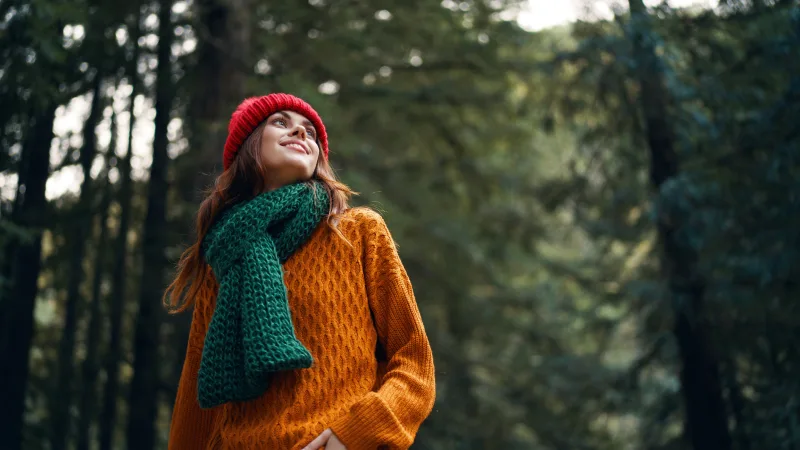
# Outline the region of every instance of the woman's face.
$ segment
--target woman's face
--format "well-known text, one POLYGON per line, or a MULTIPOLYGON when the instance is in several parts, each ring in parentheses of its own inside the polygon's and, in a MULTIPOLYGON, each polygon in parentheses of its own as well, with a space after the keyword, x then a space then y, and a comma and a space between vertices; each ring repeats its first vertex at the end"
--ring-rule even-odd
POLYGON ((289 184, 310 179, 314 173, 320 152, 317 142, 317 131, 309 120, 297 113, 288 110, 277 112, 268 117, 266 125, 263 129, 261 140, 261 158, 268 174, 267 187, 271 190, 289 184))

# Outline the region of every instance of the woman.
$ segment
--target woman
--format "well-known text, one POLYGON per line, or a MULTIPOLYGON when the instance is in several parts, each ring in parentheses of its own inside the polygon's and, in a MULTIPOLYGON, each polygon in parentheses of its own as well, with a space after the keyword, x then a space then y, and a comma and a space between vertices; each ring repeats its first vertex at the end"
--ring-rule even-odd
POLYGON ((431 351, 410 283, 383 219, 370 209, 347 207, 352 191, 336 179, 328 161, 328 139, 320 116, 303 100, 284 93, 246 99, 232 115, 223 156, 223 171, 197 213, 197 240, 181 257, 178 274, 165 293, 165 303, 177 312, 186 309, 192 301, 195 307, 185 360, 172 417, 169 448, 174 449, 364 450, 409 448, 421 423, 432 410, 435 394, 434 369, 431 351))

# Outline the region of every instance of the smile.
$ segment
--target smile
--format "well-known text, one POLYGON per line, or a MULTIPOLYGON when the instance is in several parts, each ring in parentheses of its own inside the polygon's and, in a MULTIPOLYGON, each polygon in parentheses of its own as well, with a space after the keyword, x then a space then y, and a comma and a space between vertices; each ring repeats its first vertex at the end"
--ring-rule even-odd
POLYGON ((305 154, 308 153, 305 147, 302 145, 298 143, 294 142, 289 142, 291 143, 281 144, 286 147, 297 151, 305 154))

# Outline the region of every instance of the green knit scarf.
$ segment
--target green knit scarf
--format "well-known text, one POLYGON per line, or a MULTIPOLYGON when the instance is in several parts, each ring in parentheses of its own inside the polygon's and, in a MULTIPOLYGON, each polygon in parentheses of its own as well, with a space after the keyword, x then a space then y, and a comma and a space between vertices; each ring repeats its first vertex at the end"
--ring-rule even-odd
POLYGON ((232 401, 250 400, 259 396, 267 389, 271 372, 311 367, 312 355, 296 338, 288 304, 281 263, 285 262, 310 236, 329 210, 329 198, 327 192, 319 182, 287 185, 236 205, 225 211, 208 232, 203 242, 204 255, 219 283, 216 305, 205 339, 198 377, 198 400, 201 408, 208 408, 232 401))

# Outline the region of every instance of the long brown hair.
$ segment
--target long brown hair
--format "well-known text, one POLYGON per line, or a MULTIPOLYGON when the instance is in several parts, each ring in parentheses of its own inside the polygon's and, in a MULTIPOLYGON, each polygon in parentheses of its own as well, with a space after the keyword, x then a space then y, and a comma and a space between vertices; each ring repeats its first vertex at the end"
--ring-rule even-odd
MULTIPOLYGON (((198 209, 196 221, 196 241, 183 252, 178 263, 177 275, 167 288, 163 297, 163 303, 171 313, 182 312, 191 306, 203 284, 207 273, 207 264, 202 253, 202 242, 218 215, 233 205, 252 198, 266 190, 269 174, 261 159, 262 132, 267 123, 266 119, 246 139, 228 169, 218 176, 198 209)), ((338 233, 336 226, 337 216, 348 209, 348 201, 355 193, 347 186, 338 180, 328 161, 320 152, 313 178, 321 183, 329 194, 331 205, 325 222, 338 233)))

